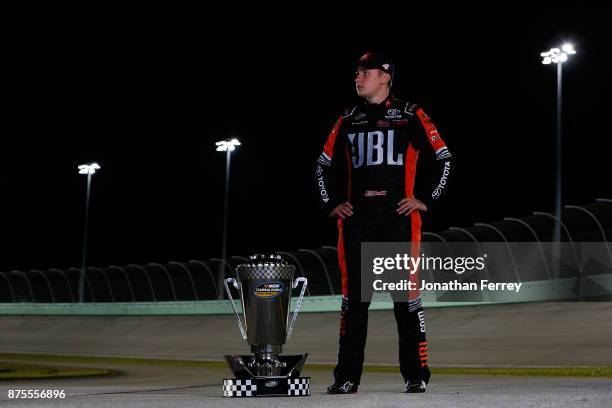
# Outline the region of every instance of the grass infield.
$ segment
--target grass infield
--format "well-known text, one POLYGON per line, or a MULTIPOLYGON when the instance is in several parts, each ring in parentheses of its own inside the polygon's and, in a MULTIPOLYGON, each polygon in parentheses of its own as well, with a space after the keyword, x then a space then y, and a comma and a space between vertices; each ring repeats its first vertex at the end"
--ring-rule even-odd
POLYGON ((94 368, 69 367, 55 366, 49 366, 37 364, 7 363, 0 361, 0 380, 42 379, 61 378, 97 376, 114 374, 113 370, 94 368))
MULTIPOLYGON (((89 368, 61 367, 52 367, 41 365, 28 365, 27 362, 96 364, 147 365, 181 367, 222 368, 227 369, 227 363, 223 361, 210 361, 128 358, 83 356, 43 355, 0 353, 0 379, 13 378, 45 378, 71 376, 113 374, 112 370, 89 368), (20 372, 29 377, 8 377, 12 373, 20 372), (22 370, 15 370, 20 366, 22 370), (19 360, 19 364, 14 363, 19 360)), ((558 376, 581 377, 612 377, 612 365, 602 367, 444 367, 429 367, 433 374, 458 375, 481 375, 490 376, 494 375, 515 376, 558 376)), ((375 373, 399 373, 399 366, 371 365, 365 365, 363 371, 375 373)), ((306 364, 304 370, 329 371, 333 370, 334 364, 306 364)))

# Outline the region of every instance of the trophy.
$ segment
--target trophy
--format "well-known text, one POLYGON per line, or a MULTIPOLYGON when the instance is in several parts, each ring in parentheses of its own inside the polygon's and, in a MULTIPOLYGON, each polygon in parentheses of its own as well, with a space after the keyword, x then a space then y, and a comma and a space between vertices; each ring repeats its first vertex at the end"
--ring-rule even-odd
POLYGON ((252 255, 247 263, 239 265, 236 270, 238 279, 228 278, 224 280, 224 285, 237 320, 240 332, 251 348, 251 355, 226 355, 225 357, 235 378, 223 380, 224 397, 277 396, 309 396, 309 377, 299 377, 308 354, 281 356, 282 346, 291 335, 307 285, 307 278, 301 277, 294 280, 295 267, 284 260, 278 255, 252 255), (297 288, 301 281, 302 286, 295 310, 290 318, 291 290, 297 288), (230 290, 230 285, 240 292, 244 323, 239 314, 230 290))

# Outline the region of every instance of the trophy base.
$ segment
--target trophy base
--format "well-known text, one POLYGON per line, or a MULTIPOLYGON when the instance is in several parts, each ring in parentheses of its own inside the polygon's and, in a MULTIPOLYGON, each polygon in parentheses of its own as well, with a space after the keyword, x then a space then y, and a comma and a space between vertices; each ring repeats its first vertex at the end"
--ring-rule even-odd
POLYGON ((254 355, 226 355, 225 357, 235 378, 229 379, 224 379, 223 384, 224 397, 251 397, 274 396, 310 396, 309 387, 310 377, 299 377, 308 354, 303 355, 275 356, 275 361, 279 363, 278 367, 268 367, 259 365, 254 355))
POLYGON ((249 397, 286 396, 293 397, 310 395, 309 386, 310 377, 300 377, 296 378, 282 377, 258 377, 251 379, 223 379, 223 393, 224 397, 249 397))

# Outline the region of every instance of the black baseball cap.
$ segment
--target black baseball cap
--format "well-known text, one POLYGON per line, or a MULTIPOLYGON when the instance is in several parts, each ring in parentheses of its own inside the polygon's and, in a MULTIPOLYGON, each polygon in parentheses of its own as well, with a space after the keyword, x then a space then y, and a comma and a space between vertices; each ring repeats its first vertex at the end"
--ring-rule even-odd
POLYGON ((359 59, 357 63, 357 67, 362 67, 368 69, 380 69, 392 75, 392 79, 394 74, 394 64, 392 60, 388 57, 382 54, 378 53, 371 52, 367 52, 359 59))

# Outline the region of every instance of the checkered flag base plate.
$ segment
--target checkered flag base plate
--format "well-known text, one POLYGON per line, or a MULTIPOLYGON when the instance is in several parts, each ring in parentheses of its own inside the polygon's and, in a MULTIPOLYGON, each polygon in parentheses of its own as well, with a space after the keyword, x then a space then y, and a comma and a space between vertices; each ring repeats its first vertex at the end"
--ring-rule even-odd
POLYGON ((288 396, 306 396, 310 395, 309 388, 309 383, 310 377, 303 377, 299 378, 288 378, 288 396))
POLYGON ((251 379, 223 379, 223 393, 224 397, 251 397, 274 396, 310 396, 309 385, 310 377, 289 378, 285 377, 260 377, 251 379))
POLYGON ((257 385, 255 379, 242 380, 236 379, 224 379, 223 384, 223 391, 225 397, 250 397, 256 395, 257 385))

